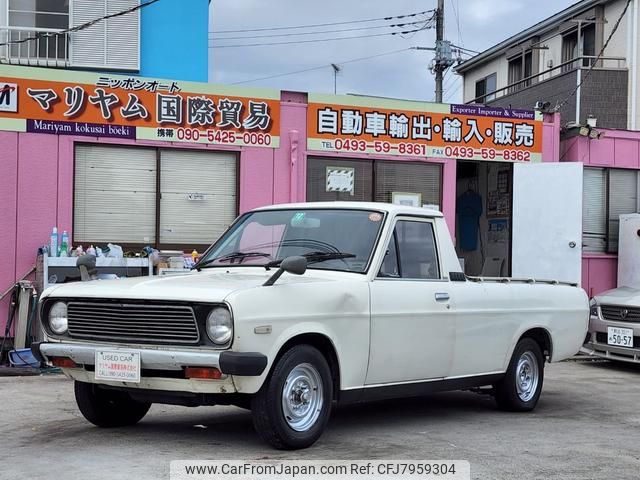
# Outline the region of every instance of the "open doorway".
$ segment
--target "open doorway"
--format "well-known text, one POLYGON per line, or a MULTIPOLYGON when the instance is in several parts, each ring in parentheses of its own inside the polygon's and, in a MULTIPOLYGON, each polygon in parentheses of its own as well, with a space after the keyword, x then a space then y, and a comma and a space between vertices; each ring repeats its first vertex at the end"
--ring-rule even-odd
POLYGON ((499 277, 511 275, 512 204, 513 168, 511 164, 474 161, 458 161, 457 168, 456 213, 456 251, 466 274, 473 276, 499 277))

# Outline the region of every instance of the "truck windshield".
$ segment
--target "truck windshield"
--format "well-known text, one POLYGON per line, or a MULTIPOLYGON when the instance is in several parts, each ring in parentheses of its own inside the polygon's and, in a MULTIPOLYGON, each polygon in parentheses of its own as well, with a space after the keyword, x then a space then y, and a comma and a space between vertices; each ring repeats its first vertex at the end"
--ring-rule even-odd
POLYGON ((270 210, 251 212, 241 217, 231 229, 222 236, 199 262, 195 268, 253 266, 276 266, 286 257, 297 255, 308 257, 309 268, 336 270, 363 273, 366 269, 383 223, 384 215, 377 211, 337 209, 300 209, 298 210, 270 210))

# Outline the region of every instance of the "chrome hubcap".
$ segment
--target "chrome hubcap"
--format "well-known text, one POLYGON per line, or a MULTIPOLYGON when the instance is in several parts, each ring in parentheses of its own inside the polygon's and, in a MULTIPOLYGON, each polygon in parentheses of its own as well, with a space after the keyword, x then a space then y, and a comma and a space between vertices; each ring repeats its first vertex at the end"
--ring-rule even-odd
POLYGON ((532 352, 528 351, 523 353, 518 362, 516 373, 516 387, 518 396, 524 403, 529 401, 535 396, 539 381, 539 369, 536 357, 532 352))
POLYGON ((316 422, 319 416, 323 406, 323 391, 321 378, 319 373, 310 363, 303 363, 292 369, 287 378, 284 384, 282 394, 282 408, 285 419, 287 423, 293 430, 302 432, 311 428, 316 422))

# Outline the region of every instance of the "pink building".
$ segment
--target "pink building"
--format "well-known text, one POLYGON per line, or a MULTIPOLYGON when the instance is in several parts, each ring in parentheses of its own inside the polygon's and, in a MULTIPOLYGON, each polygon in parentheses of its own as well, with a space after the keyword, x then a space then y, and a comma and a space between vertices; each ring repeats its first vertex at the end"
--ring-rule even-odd
MULTIPOLYGON (((435 206, 443 211, 456 242, 467 274, 509 275, 518 270, 515 257, 513 191, 515 187, 514 164, 560 161, 560 131, 558 118, 533 112, 475 108, 348 96, 339 97, 299 93, 233 89, 202 84, 177 84, 174 92, 129 91, 113 76, 106 78, 80 72, 47 71, 16 67, 0 67, 2 89, 16 93, 14 105, 7 95, 0 103, 0 179, 4 180, 0 193, 0 293, 35 266, 38 248, 48 244, 52 227, 69 232, 72 245, 118 243, 126 250, 139 251, 145 244, 163 248, 202 251, 238 214, 265 204, 321 200, 371 200, 435 206), (99 89, 118 98, 106 111, 98 99, 99 89), (160 119, 177 112, 168 107, 184 104, 184 118, 160 119), (215 107, 209 111, 215 129, 206 126, 206 106, 215 107), (82 106, 77 96, 90 98, 82 106), (77 106, 77 118, 67 114, 77 106), (475 199, 483 207, 474 213, 475 199)), ((565 140, 562 160, 582 160, 593 166, 614 148, 636 152, 620 167, 638 167, 638 142, 619 133, 596 142, 581 138, 565 140)), ((584 257, 584 285, 588 290, 609 287, 615 270, 615 255, 589 254, 584 257)), ((0 301, 0 329, 4 329, 8 301, 0 301)))
POLYGON ((640 133, 632 131, 597 128, 592 130, 596 135, 579 135, 579 129, 575 128, 563 134, 561 144, 561 162, 580 162, 584 163, 583 220, 583 244, 582 285, 590 296, 616 287, 618 258, 617 254, 619 215, 639 212, 639 199, 638 188, 640 165, 640 133))

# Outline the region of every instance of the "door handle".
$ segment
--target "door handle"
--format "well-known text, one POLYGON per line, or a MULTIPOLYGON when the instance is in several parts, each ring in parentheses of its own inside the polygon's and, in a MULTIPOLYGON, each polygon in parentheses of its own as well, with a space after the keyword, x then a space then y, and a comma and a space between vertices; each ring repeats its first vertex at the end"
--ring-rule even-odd
POLYGON ((435 293, 435 300, 438 301, 447 301, 451 298, 450 297, 448 293, 441 292, 439 293, 435 293))

